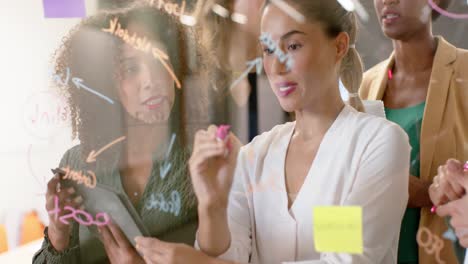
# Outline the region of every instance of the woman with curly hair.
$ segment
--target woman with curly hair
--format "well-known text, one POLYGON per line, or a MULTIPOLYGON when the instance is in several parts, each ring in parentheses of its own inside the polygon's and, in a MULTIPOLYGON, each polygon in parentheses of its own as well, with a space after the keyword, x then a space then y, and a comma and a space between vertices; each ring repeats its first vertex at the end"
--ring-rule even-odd
MULTIPOLYGON (((194 87, 192 80, 197 79, 205 80, 209 77, 207 69, 208 62, 201 54, 202 50, 197 42, 195 31, 183 27, 175 17, 147 4, 139 4, 131 7, 110 12, 104 12, 86 19, 72 31, 59 51, 56 61, 56 73, 74 81, 57 83, 68 99, 72 116, 73 136, 79 138, 80 144, 67 151, 60 162, 60 168, 67 167, 74 171, 94 171, 98 183, 109 186, 127 195, 151 235, 167 242, 175 242, 193 245, 197 223, 196 202, 188 176, 186 166, 189 150, 186 146, 188 141, 184 98, 189 89, 196 88, 199 94, 205 93, 201 85, 194 87), (91 151, 98 149, 125 135, 124 141, 114 145, 99 155, 94 163, 87 163, 86 158, 91 151), (88 89, 72 85, 79 79, 88 89), (110 99, 104 101, 97 93, 110 99)), ((45 230, 45 237, 42 248, 35 255, 33 263, 102 263, 108 261, 112 263, 143 263, 143 259, 125 237, 119 227, 111 222, 108 226, 86 227, 73 221, 68 225, 49 214, 50 224, 45 230)), ((68 206, 79 208, 83 202, 82 196, 76 196, 74 188, 60 188, 59 179, 58 174, 47 184, 46 207, 49 212, 54 208, 54 199, 58 197, 60 209, 68 206)), ((190 97, 191 106, 197 103, 197 97, 190 97)))

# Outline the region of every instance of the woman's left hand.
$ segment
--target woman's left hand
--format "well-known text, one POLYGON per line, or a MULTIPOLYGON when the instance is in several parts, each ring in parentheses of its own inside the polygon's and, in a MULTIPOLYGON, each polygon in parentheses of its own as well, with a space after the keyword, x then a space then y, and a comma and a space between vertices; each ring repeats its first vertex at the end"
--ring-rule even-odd
MULTIPOLYGON (((448 203, 437 208, 437 214, 442 217, 447 216, 452 216, 450 223, 454 229, 460 243, 463 247, 468 248, 468 196, 466 193, 462 198, 448 203)), ((466 174, 463 178, 459 179, 459 183, 463 186, 466 191, 468 191, 468 177, 466 174)))
POLYGON ((439 166, 438 171, 438 175, 434 177, 432 185, 429 188, 429 195, 433 204, 436 206, 439 206, 448 202, 451 201, 457 200, 463 197, 466 193, 465 189, 460 185, 460 179, 468 176, 464 176, 463 165, 459 160, 449 159, 445 165, 439 166))
POLYGON ((217 259, 210 257, 188 245, 175 243, 169 243, 161 241, 155 238, 145 237, 138 237, 135 239, 137 243, 137 250, 143 254, 145 262, 148 264, 180 264, 193 263, 214 264, 217 259))
POLYGON ((145 263, 143 259, 131 244, 118 226, 111 222, 106 226, 97 227, 101 235, 101 239, 104 245, 106 253, 109 259, 111 264, 141 264, 145 263))

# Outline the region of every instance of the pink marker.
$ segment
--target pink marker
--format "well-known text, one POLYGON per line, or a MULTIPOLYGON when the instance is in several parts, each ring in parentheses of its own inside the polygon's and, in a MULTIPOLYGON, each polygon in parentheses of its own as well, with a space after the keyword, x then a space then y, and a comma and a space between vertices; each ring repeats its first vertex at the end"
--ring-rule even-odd
POLYGON ((216 138, 220 140, 224 141, 228 135, 231 127, 230 125, 220 125, 217 130, 216 133, 216 138))
POLYGON ((389 69, 388 72, 388 79, 391 80, 393 79, 393 74, 391 69, 389 69))
POLYGON ((230 130, 231 126, 229 125, 220 125, 217 130, 216 132, 216 136, 217 140, 224 141, 227 145, 228 150, 225 151, 224 156, 225 157, 227 157, 229 153, 229 149, 231 148, 229 142, 226 142, 230 130))

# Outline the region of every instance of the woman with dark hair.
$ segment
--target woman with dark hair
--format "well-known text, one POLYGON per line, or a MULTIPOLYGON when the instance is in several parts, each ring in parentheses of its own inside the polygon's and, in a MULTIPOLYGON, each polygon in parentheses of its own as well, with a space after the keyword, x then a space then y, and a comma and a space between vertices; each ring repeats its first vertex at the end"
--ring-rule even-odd
MULTIPOLYGON (((422 247, 418 247, 416 236, 419 228, 425 227, 441 238, 448 227, 443 219, 430 212, 432 204, 429 194, 429 187, 433 178, 437 173, 438 166, 444 164, 450 158, 461 160, 468 160, 468 149, 465 145, 468 139, 468 104, 465 92, 467 88, 465 80, 468 73, 468 52, 453 46, 441 37, 432 35, 432 20, 440 15, 431 8, 427 0, 374 0, 375 9, 383 32, 393 43, 394 51, 390 58, 378 64, 365 73, 360 93, 362 99, 375 100, 383 100, 387 119, 400 125, 408 134, 412 148, 409 172, 409 199, 400 234, 399 251, 399 263, 436 263, 436 258, 428 254, 422 247)), ((440 254, 440 258, 447 263, 457 263, 450 240, 445 240, 445 245, 440 254)), ((441 7, 448 7, 451 0, 433 0, 441 7)), ((399 191, 406 193, 406 188, 399 191)))
POLYGON ((291 17, 275 4, 267 3, 261 21, 262 36, 267 36, 267 45, 262 40, 264 68, 273 92, 284 110, 295 113, 296 121, 280 125, 254 138, 252 142, 241 148, 232 133, 223 138, 223 127, 210 126, 207 130, 198 131, 195 136, 194 147, 189 163, 191 178, 198 201, 199 226, 196 245, 206 254, 224 259, 213 260, 187 249, 179 250, 153 239, 137 238, 137 246, 150 263, 228 263, 232 261, 239 263, 369 263, 395 264, 399 230, 408 196, 404 193, 395 197, 395 192, 408 187, 407 174, 410 148, 406 134, 396 125, 381 118, 360 112, 362 104, 357 94, 362 76, 362 66, 359 55, 353 45, 356 41, 356 18, 354 13, 348 12, 335 0, 286 0, 287 5, 301 13, 305 19, 302 24, 291 17), (312 209, 317 206, 360 206, 363 213, 363 254, 337 253, 322 253, 314 248, 314 214, 312 209), (352 96, 349 106, 342 101, 338 86, 340 77, 352 96), (250 186, 263 185, 267 182, 274 183, 277 188, 250 191, 250 186), (280 59, 278 54, 287 55, 294 63, 280 59))
MULTIPOLYGON (((98 183, 109 186, 124 194, 129 198, 150 234, 164 241, 193 245, 197 223, 196 201, 186 167, 189 150, 186 142, 191 140, 186 136, 186 108, 189 102, 184 102, 184 95, 191 89, 198 89, 193 94, 203 94, 203 86, 194 87, 189 81, 195 78, 207 79, 209 62, 203 54, 193 30, 182 26, 176 17, 167 14, 153 6, 139 4, 129 8, 99 14, 84 20, 72 31, 59 51, 56 60, 56 75, 66 76, 74 81, 59 81, 58 85, 67 97, 72 116, 73 136, 78 137, 81 144, 67 151, 60 163, 61 168, 67 167, 73 171, 94 171, 98 183), (87 160, 88 155, 123 136, 125 140, 114 145, 99 155, 94 163, 87 160), (102 95, 109 99, 104 101, 102 95)), ((34 258, 33 263, 102 263, 108 261, 112 263, 140 263, 144 261, 123 234, 119 227, 111 222, 108 226, 86 227, 73 221, 67 225, 50 214, 50 225, 46 228, 43 246, 34 258)), ((79 208, 84 201, 73 188, 62 188, 57 174, 49 183, 46 198, 46 207, 49 212, 53 209, 56 198, 61 209, 67 206, 79 208)), ((189 103, 195 104, 200 97, 192 96, 189 103)))

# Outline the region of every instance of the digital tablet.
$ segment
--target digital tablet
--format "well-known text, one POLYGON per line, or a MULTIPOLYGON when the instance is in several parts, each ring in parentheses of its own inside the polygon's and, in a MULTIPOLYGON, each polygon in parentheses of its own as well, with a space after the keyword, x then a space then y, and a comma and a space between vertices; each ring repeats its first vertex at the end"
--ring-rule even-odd
POLYGON ((136 245, 134 238, 137 236, 150 236, 141 219, 127 196, 122 194, 110 187, 97 183, 95 187, 90 188, 82 184, 78 184, 74 181, 69 179, 63 179, 66 173, 64 170, 56 169, 52 172, 61 174, 61 182, 64 187, 73 186, 79 195, 83 196, 85 209, 84 210, 94 216, 98 214, 107 213, 113 223, 120 227, 120 228, 134 248, 136 245))

